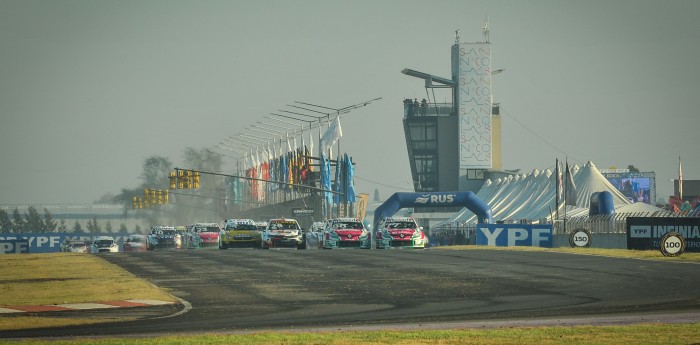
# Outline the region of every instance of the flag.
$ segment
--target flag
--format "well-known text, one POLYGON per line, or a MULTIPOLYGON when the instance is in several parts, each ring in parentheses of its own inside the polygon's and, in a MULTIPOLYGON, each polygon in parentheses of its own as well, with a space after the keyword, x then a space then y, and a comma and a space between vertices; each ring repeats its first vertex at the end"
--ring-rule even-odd
POLYGON ((336 142, 336 141, 342 137, 342 131, 338 115, 335 120, 331 124, 322 137, 321 142, 321 152, 326 153, 336 142))
POLYGON ((313 137, 311 129, 311 127, 310 126, 309 133, 309 147, 307 155, 310 156, 313 154, 313 137))
POLYGON ((557 209, 559 208, 560 204, 563 200, 563 185, 561 165, 557 158, 555 164, 555 191, 556 205, 557 209))
POLYGON ((351 160, 346 154, 344 156, 346 177, 345 180, 345 187, 346 185, 345 192, 346 190, 345 202, 350 203, 354 203, 356 200, 355 195, 355 191, 353 179, 354 175, 354 168, 351 160))
MULTIPOLYGON (((323 189, 327 190, 331 190, 330 175, 330 162, 328 158, 327 159, 323 153, 320 157, 321 159, 321 184, 323 189)), ((326 192, 322 192, 324 193, 324 197, 327 203, 332 203, 333 199, 332 197, 332 193, 326 192)))
POLYGON ((343 187, 342 182, 342 173, 341 175, 342 167, 342 156, 338 155, 336 162, 335 178, 333 186, 333 190, 337 193, 333 195, 334 203, 338 204, 344 201, 342 198, 343 187))
POLYGON ((565 205, 570 205, 577 206, 577 193, 575 184, 573 178, 572 173, 567 160, 566 165, 566 176, 565 201, 565 205))
POLYGON ((679 198, 681 201, 682 203, 683 197, 683 185, 682 174, 681 157, 679 156, 678 179, 678 186, 679 198))

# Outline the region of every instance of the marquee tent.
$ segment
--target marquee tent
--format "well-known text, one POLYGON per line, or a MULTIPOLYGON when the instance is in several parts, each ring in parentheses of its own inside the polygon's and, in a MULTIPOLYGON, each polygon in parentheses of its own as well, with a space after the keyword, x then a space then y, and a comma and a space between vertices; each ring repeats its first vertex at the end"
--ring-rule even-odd
MULTIPOLYGON (((556 185, 557 177, 548 169, 542 171, 535 169, 531 174, 525 174, 513 175, 506 178, 499 178, 494 181, 488 180, 477 194, 491 208, 494 221, 517 222, 524 220, 534 223, 551 220, 556 215, 556 185)), ((611 192, 615 209, 632 203, 603 176, 593 163, 589 161, 583 167, 573 166, 572 171, 574 183, 576 187, 577 195, 575 206, 567 206, 565 211, 562 199, 560 203, 559 212, 560 219, 566 211, 566 217, 574 217, 588 214, 591 194, 606 191, 611 192)), ((467 209, 463 208, 447 220, 432 226, 437 227, 448 224, 459 225, 465 225, 476 224, 477 219, 475 215, 467 209)))

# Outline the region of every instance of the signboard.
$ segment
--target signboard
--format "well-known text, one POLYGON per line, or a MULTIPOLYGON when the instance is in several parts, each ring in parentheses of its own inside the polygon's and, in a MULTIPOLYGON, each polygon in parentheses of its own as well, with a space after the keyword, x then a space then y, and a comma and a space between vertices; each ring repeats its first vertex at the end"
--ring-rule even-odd
POLYGON ((31 253, 43 253, 60 252, 60 245, 65 239, 83 241, 89 245, 96 236, 112 236, 120 245, 120 250, 121 250, 124 240, 130 235, 125 233, 109 234, 102 233, 98 234, 88 234, 82 233, 78 234, 74 233, 38 233, 22 234, 0 233, 0 241, 12 241, 21 240, 26 241, 28 250, 31 253))
POLYGON ((655 172, 625 172, 611 171, 609 172, 602 172, 602 175, 617 189, 631 202, 643 202, 654 205, 656 201, 656 193, 655 172))
POLYGON ((313 209, 303 208, 296 208, 292 209, 293 214, 295 217, 304 216, 310 216, 314 214, 314 210, 313 209))
POLYGON ((520 224, 478 224, 476 234, 476 245, 499 246, 527 246, 552 248, 552 230, 553 228, 551 224, 536 225, 520 224))
POLYGON ((458 81, 457 86, 457 103, 459 118, 458 130, 459 134, 459 163, 460 169, 492 169, 492 105, 491 82, 491 48, 489 43, 465 43, 456 45, 458 61, 456 65, 458 81))
POLYGON ((589 230, 583 229, 574 229, 570 234, 569 241, 571 248, 586 248, 590 247, 591 243, 591 234, 589 230))
POLYGON ((684 238, 685 242, 685 251, 690 252, 700 252, 700 218, 660 217, 627 217, 627 248, 639 250, 660 250, 663 237, 668 233, 675 232, 684 238))
POLYGON ((22 254, 29 253, 29 247, 28 240, 24 239, 16 239, 12 240, 0 240, 0 254, 22 254))
POLYGON ((661 245, 660 250, 663 255, 669 257, 680 256, 685 250, 685 240, 681 235, 676 232, 668 232, 661 240, 661 245))
POLYGON ((364 193, 360 193, 359 197, 358 206, 357 217, 360 221, 364 220, 366 216, 367 206, 369 194, 364 193))

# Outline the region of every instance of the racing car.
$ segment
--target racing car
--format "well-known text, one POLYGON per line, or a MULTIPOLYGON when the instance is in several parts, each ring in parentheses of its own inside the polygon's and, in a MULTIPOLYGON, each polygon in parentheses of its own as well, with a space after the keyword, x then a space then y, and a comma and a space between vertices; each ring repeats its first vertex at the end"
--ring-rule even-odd
POLYGON ((70 240, 66 238, 61 244, 60 247, 61 252, 66 252, 87 253, 88 251, 88 245, 86 242, 78 240, 70 240))
POLYGON ((235 247, 248 247, 259 248, 261 245, 261 234, 253 220, 249 219, 229 219, 225 221, 225 225, 219 236, 219 249, 225 249, 235 247))
POLYGON ((262 231, 261 248, 265 249, 281 247, 290 247, 300 249, 306 249, 306 235, 296 220, 292 219, 278 218, 280 219, 270 219, 265 230, 262 231))
POLYGON ((187 235, 188 241, 188 248, 192 247, 217 246, 219 243, 219 237, 221 230, 221 228, 218 223, 196 223, 189 226, 187 235))
POLYGON ((147 237, 147 250, 169 248, 173 248, 180 249, 182 246, 182 238, 180 234, 176 231, 175 227, 171 226, 152 226, 150 232, 147 237))
POLYGON ((381 221, 376 232, 376 248, 381 249, 385 249, 395 247, 424 248, 426 244, 427 240, 422 227, 418 226, 413 218, 409 217, 396 217, 394 218, 386 218, 381 221))
POLYGON ((109 236, 96 236, 90 246, 90 253, 114 253, 119 252, 119 244, 115 241, 113 237, 109 236))
POLYGON ((326 222, 322 237, 322 248, 326 249, 341 248, 364 248, 369 249, 371 246, 371 240, 368 232, 364 227, 363 223, 353 218, 336 218, 326 222))

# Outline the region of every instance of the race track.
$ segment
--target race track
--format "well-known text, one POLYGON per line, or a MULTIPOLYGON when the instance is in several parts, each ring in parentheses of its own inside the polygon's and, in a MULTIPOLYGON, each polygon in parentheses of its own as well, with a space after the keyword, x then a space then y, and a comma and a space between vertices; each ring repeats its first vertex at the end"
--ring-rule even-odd
MULTIPOLYGON (((665 262, 546 252, 483 250, 350 250, 237 249, 221 250, 212 248, 193 250, 171 250, 101 255, 107 260, 171 292, 192 306, 177 316, 98 326, 22 331, 23 336, 142 334, 213 331, 221 332, 332 326, 337 325, 358 327, 397 324, 466 321, 544 319, 655 313, 698 313, 700 309, 700 265, 692 263, 665 262)), ((14 332, 0 332, 0 337, 12 337, 14 332)))

